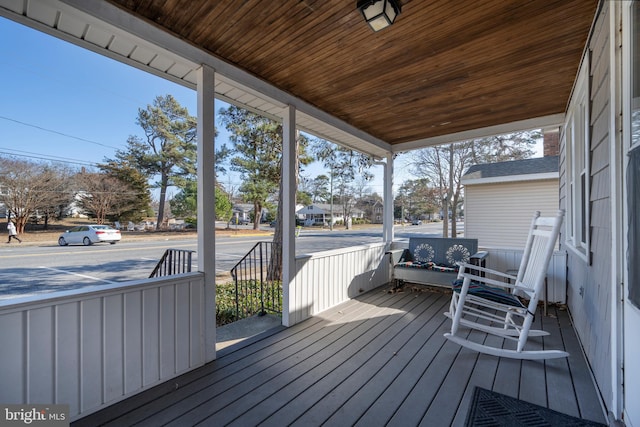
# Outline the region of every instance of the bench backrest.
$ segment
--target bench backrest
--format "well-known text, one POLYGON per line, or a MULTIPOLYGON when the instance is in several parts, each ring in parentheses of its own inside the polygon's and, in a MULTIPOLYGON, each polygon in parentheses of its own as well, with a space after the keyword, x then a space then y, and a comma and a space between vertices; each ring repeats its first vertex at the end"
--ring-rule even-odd
POLYGON ((416 237, 410 237, 409 242, 409 251, 413 261, 424 263, 427 262, 433 262, 439 266, 456 267, 456 262, 469 262, 469 258, 477 252, 478 243, 477 239, 457 238, 438 238, 416 237))

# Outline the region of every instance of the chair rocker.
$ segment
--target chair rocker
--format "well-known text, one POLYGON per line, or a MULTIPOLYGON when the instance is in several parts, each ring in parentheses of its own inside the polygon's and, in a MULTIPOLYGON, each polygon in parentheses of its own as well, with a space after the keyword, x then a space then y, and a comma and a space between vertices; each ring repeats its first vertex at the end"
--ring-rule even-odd
POLYGON ((563 220, 564 211, 560 210, 556 217, 540 217, 540 211, 534 214, 523 256, 517 275, 513 276, 497 271, 469 264, 460 264, 459 274, 454 285, 449 311, 444 314, 452 319, 451 332, 443 335, 448 339, 460 345, 482 353, 508 358, 534 360, 568 357, 569 353, 558 350, 523 350, 529 337, 549 335, 549 333, 541 330, 531 330, 548 267, 563 220), (506 339, 516 341, 517 345, 515 350, 481 344, 467 339, 459 331, 460 327, 467 327, 506 339))

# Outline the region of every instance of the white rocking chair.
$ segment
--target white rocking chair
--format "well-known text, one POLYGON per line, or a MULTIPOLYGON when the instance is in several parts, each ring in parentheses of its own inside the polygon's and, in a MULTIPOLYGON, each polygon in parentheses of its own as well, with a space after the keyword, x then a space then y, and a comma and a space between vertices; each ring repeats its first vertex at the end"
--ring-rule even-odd
POLYGON ((564 211, 560 210, 556 217, 540 217, 540 212, 536 212, 533 218, 521 264, 516 277, 500 272, 469 264, 460 264, 458 279, 455 284, 449 311, 446 315, 452 319, 451 333, 443 335, 448 339, 460 345, 479 352, 496 356, 518 359, 546 359, 567 357, 569 353, 558 350, 524 350, 528 337, 550 335, 546 331, 530 329, 533 321, 549 264, 564 216, 564 211), (461 325, 510 340, 518 341, 515 350, 495 347, 468 340, 458 332, 461 325), (528 304, 524 304, 518 296, 528 300, 528 304), (508 279, 509 283, 497 279, 508 279))

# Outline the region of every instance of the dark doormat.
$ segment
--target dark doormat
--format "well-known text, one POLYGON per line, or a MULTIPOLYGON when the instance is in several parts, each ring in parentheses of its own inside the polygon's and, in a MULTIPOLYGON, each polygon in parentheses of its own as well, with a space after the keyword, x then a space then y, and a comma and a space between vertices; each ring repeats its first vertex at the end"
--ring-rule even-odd
POLYGON ((604 424, 580 419, 546 408, 478 387, 476 386, 469 411, 467 415, 465 426, 564 426, 605 426, 604 424))

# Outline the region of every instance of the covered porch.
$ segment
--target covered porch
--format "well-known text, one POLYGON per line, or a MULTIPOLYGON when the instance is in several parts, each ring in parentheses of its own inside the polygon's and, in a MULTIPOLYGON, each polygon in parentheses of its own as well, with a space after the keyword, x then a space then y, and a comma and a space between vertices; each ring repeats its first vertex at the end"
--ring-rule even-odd
POLYGON ((598 1, 526 2, 486 1, 483 8, 467 5, 460 14, 437 2, 423 11, 416 2, 405 2, 403 31, 371 35, 351 2, 288 1, 285 15, 277 2, 246 2, 239 12, 234 2, 198 2, 190 7, 175 3, 65 0, 60 2, 0 0, 3 15, 100 53, 198 90, 198 216, 202 223, 214 223, 214 98, 237 104, 283 123, 284 229, 294 230, 296 128, 363 152, 384 163, 384 231, 378 244, 295 258, 295 233, 285 233, 283 248, 284 327, 220 351, 215 352, 215 239, 205 226, 198 230, 198 273, 111 287, 99 292, 80 292, 0 307, 3 341, 18 343, 3 350, 2 383, 19 385, 0 390, 0 400, 12 403, 45 402, 68 403, 76 425, 174 424, 301 425, 397 424, 463 425, 475 385, 579 417, 605 423, 599 397, 566 311, 552 309, 551 316, 536 316, 544 329, 552 329, 550 338, 540 344, 568 350, 570 358, 544 362, 520 362, 478 355, 445 341, 447 295, 440 292, 386 294, 390 275, 387 252, 393 245, 393 159, 397 152, 513 131, 560 126, 598 1), (420 38, 431 19, 439 26, 430 40, 420 38), (332 58, 314 65, 310 58, 332 58), (267 41, 260 31, 275 35, 267 41))
POLYGON ((450 321, 441 314, 448 309, 449 295, 441 290, 427 290, 388 293, 388 286, 381 286, 290 327, 274 329, 219 351, 215 361, 75 422, 74 426, 176 425, 301 425, 405 425, 464 425, 476 386, 586 420, 606 423, 600 401, 566 310, 553 306, 545 317, 541 309, 535 319, 541 328, 551 332, 550 336, 531 345, 565 349, 571 357, 545 361, 522 361, 482 355, 460 347, 444 339, 442 334, 450 328, 450 321))

